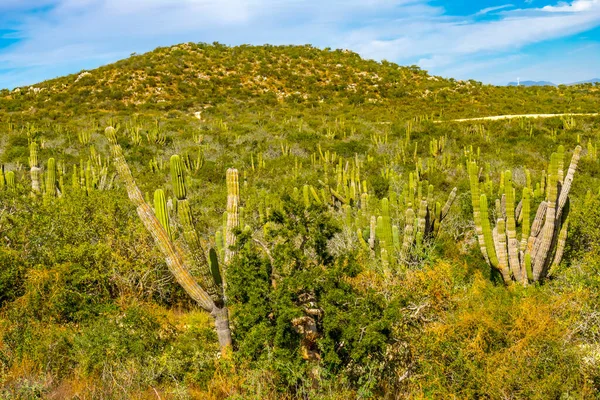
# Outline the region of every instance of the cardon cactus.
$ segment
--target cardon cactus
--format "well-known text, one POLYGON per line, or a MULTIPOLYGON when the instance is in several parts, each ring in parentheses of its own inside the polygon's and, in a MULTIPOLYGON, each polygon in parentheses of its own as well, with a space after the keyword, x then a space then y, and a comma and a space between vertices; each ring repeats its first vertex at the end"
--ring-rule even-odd
POLYGON ((194 226, 194 221, 187 195, 187 189, 185 171, 181 157, 178 155, 173 155, 170 160, 171 176, 171 181, 177 204, 177 216, 182 229, 183 236, 194 262, 190 263, 190 271, 192 275, 201 281, 202 285, 215 303, 219 305, 223 305, 223 289, 214 281, 211 267, 208 263, 206 258, 204 249, 194 226))
POLYGON ((38 146, 36 142, 32 142, 30 145, 30 155, 29 160, 32 191, 35 194, 40 193, 41 189, 40 180, 41 170, 39 166, 38 157, 38 146))
POLYGON ((549 276, 561 261, 567 236, 569 205, 568 196, 581 153, 581 147, 577 145, 565 176, 564 165, 564 148, 560 146, 558 152, 552 154, 548 171, 543 180, 547 198, 539 204, 533 223, 530 219, 532 198, 540 196, 539 187, 534 194, 528 186, 523 189, 522 200, 515 209, 515 191, 512 180, 512 174, 509 170, 503 174, 501 199, 496 200, 496 226, 492 229, 489 218, 487 195, 479 193, 479 168, 475 162, 469 163, 469 170, 473 210, 476 230, 481 251, 486 261, 500 272, 505 283, 518 282, 524 285, 542 280, 549 276), (521 221, 521 236, 519 240, 516 224, 521 221))
MULTIPOLYGON (((409 194, 408 198, 415 199, 418 203, 418 208, 416 214, 411 203, 408 204, 405 213, 405 221, 404 236, 400 250, 400 256, 401 260, 405 261, 409 258, 410 252, 413 247, 422 247, 423 243, 436 237, 439 232, 441 224, 447 216, 457 196, 457 188, 453 188, 443 208, 440 203, 433 203, 433 186, 427 184, 427 195, 423 196, 422 190, 418 189, 422 187, 422 182, 418 182, 416 199, 414 192, 409 194)), ((414 187, 409 186, 409 191, 414 189, 414 187)))
POLYGON ((227 170, 226 178, 227 188, 227 218, 225 236, 225 254, 224 261, 227 266, 230 263, 235 254, 232 248, 235 244, 236 239, 235 236, 235 231, 239 226, 239 207, 240 203, 239 186, 239 175, 236 169, 231 168, 227 170))
MULTIPOLYGON (((373 216, 371 221, 371 237, 369 241, 369 247, 373 250, 378 239, 381 260, 384 264, 389 265, 397 263, 396 259, 391 257, 394 253, 398 253, 400 263, 406 263, 414 254, 413 249, 420 249, 427 242, 437 236, 442 222, 448 214, 457 194, 457 188, 453 188, 444 206, 439 203, 433 201, 433 186, 424 182, 420 182, 411 173, 404 197, 406 204, 406 209, 404 213, 404 233, 401 239, 400 234, 400 227, 392 224, 390 213, 390 201, 386 198, 381 200, 381 215, 377 218, 373 216), (413 207, 412 201, 416 202, 418 207, 413 207), (425 186, 426 193, 424 193, 423 186, 425 186)), ((358 234, 362 235, 359 229, 358 234)))
POLYGON ((16 179, 14 171, 7 171, 5 175, 6 185, 7 189, 12 190, 16 190, 16 179))
MULTIPOLYGON (((135 182, 130 169, 126 162, 121 148, 116 139, 116 130, 109 126, 105 131, 119 176, 124 181, 129 198, 136 207, 140 219, 153 238, 156 245, 163 254, 170 271, 189 296, 214 317, 217 334, 222 351, 226 353, 231 345, 228 310, 222 299, 223 295, 222 287, 217 284, 214 277, 218 275, 215 270, 212 254, 210 264, 206 257, 193 226, 186 195, 185 181, 182 171, 181 159, 176 158, 172 160, 172 178, 174 182, 174 190, 178 204, 178 216, 183 227, 183 235, 187 246, 180 246, 176 241, 172 240, 168 232, 163 225, 166 221, 164 215, 162 224, 150 205, 146 202, 135 182), (192 272, 197 272, 201 279, 196 278, 192 272)), ((162 213, 166 213, 162 197, 159 191, 157 203, 162 213)))
POLYGON ((56 167, 56 163, 54 158, 50 158, 48 161, 47 166, 45 184, 45 190, 44 195, 47 197, 55 197, 57 193, 57 186, 56 167))

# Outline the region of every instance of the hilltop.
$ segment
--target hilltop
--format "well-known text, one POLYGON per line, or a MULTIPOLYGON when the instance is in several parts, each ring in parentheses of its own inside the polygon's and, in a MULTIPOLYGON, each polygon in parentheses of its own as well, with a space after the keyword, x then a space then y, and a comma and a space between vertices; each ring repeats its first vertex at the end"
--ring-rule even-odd
POLYGON ((390 113, 406 116, 434 114, 438 117, 470 117, 500 114, 580 112, 590 112, 598 110, 600 87, 577 87, 566 88, 538 87, 496 87, 471 80, 459 81, 430 75, 416 66, 403 67, 387 61, 379 62, 364 59, 350 50, 319 49, 311 46, 245 46, 230 47, 219 44, 185 43, 130 57, 109 65, 25 87, 0 91, 0 110, 17 119, 42 118, 58 119, 84 114, 130 112, 181 112, 192 116, 219 105, 237 112, 288 105, 295 109, 357 106, 368 109, 385 107, 390 113))

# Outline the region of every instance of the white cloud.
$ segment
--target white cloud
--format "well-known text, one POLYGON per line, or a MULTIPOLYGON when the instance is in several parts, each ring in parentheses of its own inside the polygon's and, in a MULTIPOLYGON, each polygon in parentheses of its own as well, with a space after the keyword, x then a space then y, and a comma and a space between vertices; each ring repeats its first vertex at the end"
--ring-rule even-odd
MULTIPOLYGON (((18 12, 19 20, 11 24, 21 42, 0 52, 1 68, 32 69, 32 76, 39 77, 39 68, 47 68, 49 77, 63 71, 76 72, 83 67, 113 61, 134 52, 148 51, 157 46, 187 41, 218 41, 230 44, 252 43, 297 44, 311 43, 320 47, 350 48, 369 58, 382 59, 408 64, 417 62, 436 73, 455 70, 475 57, 504 58, 525 46, 586 31, 600 24, 600 0, 577 0, 529 9, 507 10, 511 5, 486 8, 471 16, 447 16, 442 7, 434 7, 426 0, 0 0, 0 9, 25 9, 54 4, 50 11, 28 15, 18 12), (496 13, 494 20, 477 18, 492 12, 496 13)), ((0 74, 0 87, 29 82, 0 74)))
POLYGON ((512 7, 514 7, 514 5, 512 4, 507 4, 503 5, 485 8, 481 10, 474 15, 478 16, 483 15, 496 11, 512 7))
POLYGON ((561 2, 555 6, 551 6, 549 5, 542 8, 543 11, 550 12, 583 12, 593 10, 598 10, 600 7, 600 0, 576 0, 571 3, 561 2))

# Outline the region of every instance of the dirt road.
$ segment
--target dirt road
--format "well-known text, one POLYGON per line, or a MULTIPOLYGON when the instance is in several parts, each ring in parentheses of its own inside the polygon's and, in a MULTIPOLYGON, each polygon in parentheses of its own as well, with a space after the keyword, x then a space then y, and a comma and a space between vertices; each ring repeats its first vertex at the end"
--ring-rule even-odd
POLYGON ((532 114, 510 115, 492 116, 461 119, 457 119, 444 121, 434 121, 435 123, 452 122, 467 122, 472 121, 495 120, 511 119, 520 118, 547 118, 565 116, 596 116, 600 115, 599 113, 566 113, 562 114, 532 114))

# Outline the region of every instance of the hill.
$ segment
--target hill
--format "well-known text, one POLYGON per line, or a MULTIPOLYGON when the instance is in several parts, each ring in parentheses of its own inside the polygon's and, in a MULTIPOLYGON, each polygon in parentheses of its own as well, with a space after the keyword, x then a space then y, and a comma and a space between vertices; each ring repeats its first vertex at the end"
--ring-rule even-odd
POLYGON ((598 110, 598 89, 565 88, 558 92, 550 87, 518 88, 496 87, 473 81, 459 81, 433 76, 415 66, 403 67, 390 62, 366 60, 348 50, 317 49, 311 46, 247 46, 229 47, 218 44, 213 45, 187 43, 156 50, 95 69, 51 80, 27 87, 0 91, 0 110, 19 119, 28 117, 58 119, 85 113, 152 112, 177 112, 191 115, 219 105, 245 112, 291 104, 295 109, 338 107, 343 104, 368 108, 386 108, 392 115, 411 116, 424 109, 431 110, 440 117, 471 117, 502 114, 588 112, 598 110))

